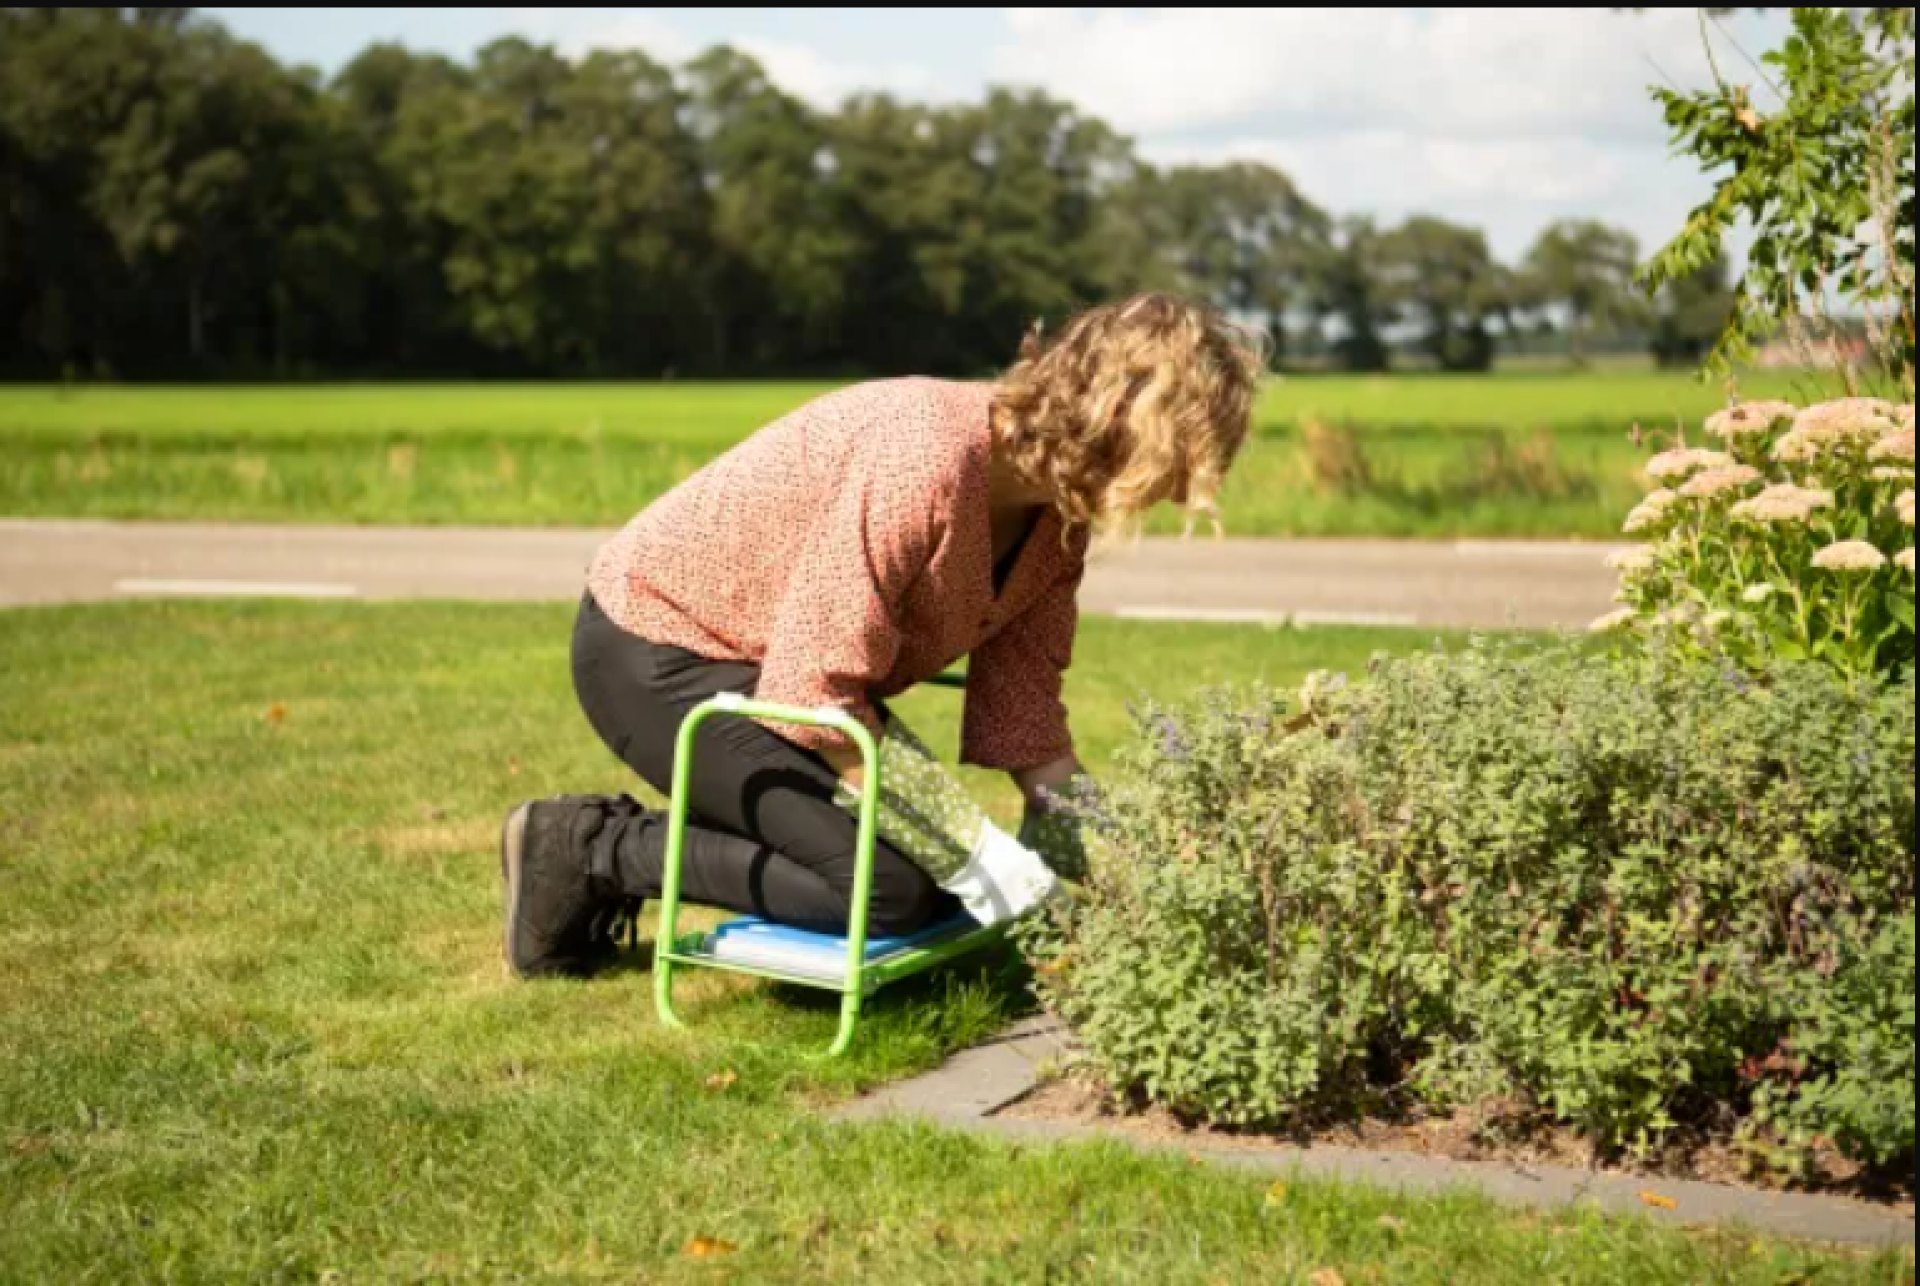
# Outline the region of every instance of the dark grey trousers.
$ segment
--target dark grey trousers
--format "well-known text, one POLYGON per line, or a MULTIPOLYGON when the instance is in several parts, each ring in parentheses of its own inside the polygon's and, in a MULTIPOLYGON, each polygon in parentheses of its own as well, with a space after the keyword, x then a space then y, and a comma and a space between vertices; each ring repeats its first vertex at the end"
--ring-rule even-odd
MULTIPOLYGON (((826 762, 749 719, 708 720, 696 735, 682 890, 683 898, 818 931, 843 932, 847 926, 854 872, 855 818, 834 801, 835 775, 826 762)), ((756 665, 716 661, 640 638, 610 621, 589 594, 583 600, 573 633, 572 666, 576 691, 587 719, 612 752, 663 795, 670 790, 675 739, 689 710, 723 690, 751 694, 759 678, 756 665)), ((595 874, 615 880, 628 896, 657 897, 663 884, 666 816, 623 796, 599 802, 601 822, 589 845, 595 874)), ((960 904, 907 858, 881 840, 876 845, 869 928, 876 936, 909 933, 956 912, 960 904)))

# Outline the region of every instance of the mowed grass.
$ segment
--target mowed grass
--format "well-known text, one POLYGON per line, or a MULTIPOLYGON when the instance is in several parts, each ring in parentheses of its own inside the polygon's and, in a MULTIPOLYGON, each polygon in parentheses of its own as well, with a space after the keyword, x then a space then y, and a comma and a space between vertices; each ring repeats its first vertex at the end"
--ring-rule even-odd
MULTIPOLYGON (((1329 1268, 1350 1282, 1898 1282, 1911 1279, 1911 1257, 1856 1255, 1594 1217, 1516 1215, 1467 1196, 1409 1200, 1316 1182, 1295 1183, 1276 1201, 1260 1179, 1101 1146, 1025 1147, 899 1125, 832 1125, 811 1108, 926 1065, 1023 1008, 1018 961, 986 961, 881 994, 854 1057, 838 1066, 809 1059, 833 1028, 830 998, 696 972, 684 984, 691 1034, 655 1025, 644 967, 583 983, 512 984, 497 964, 496 824, 520 797, 630 785, 575 711, 566 670, 569 611, 551 606, 169 604, 0 613, 0 1279, 11 1281, 413 1280, 1298 1282, 1329 1268)), ((1194 683, 1357 666, 1376 649, 1425 645, 1425 636, 1358 631, 1276 632, 1090 622, 1070 690, 1091 758, 1102 761, 1123 731, 1123 694, 1178 695, 1194 683)), ((938 743, 951 745, 959 696, 933 689, 908 698, 907 710, 938 743)))
MULTIPOLYGON (((0 389, 0 513, 25 516, 615 526, 717 454, 830 385, 745 384, 325 386, 308 388, 0 389)), ((1257 432, 1223 499, 1232 532, 1243 535, 1502 536, 1609 536, 1642 491, 1637 469, 1647 453, 1627 440, 1633 425, 1664 432, 1697 424, 1725 395, 1682 375, 1626 371, 1568 375, 1304 377, 1280 381, 1260 403, 1257 432)), ((1748 380, 1748 395, 1810 396, 1786 376, 1748 380)), ((1168 514, 1153 529, 1169 531, 1178 520, 1168 514)))

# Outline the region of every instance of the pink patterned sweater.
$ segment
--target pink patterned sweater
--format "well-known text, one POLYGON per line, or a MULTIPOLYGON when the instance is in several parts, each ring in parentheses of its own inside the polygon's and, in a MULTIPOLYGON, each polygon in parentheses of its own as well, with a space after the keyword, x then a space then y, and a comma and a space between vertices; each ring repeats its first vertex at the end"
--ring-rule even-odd
MULTIPOLYGON (((818 398, 761 430, 647 508, 599 551, 589 569, 589 590, 612 621, 643 638, 712 658, 760 665, 757 698, 806 707, 837 706, 880 731, 871 700, 895 695, 969 656, 961 752, 964 763, 1010 770, 1037 767, 1072 751, 1061 681, 1071 659, 1088 539, 1083 527, 1066 536, 1054 510, 1045 510, 996 596, 989 509, 990 386, 912 377, 859 384, 818 398)), ((832 731, 775 725, 784 736, 817 750, 845 741, 832 731)))

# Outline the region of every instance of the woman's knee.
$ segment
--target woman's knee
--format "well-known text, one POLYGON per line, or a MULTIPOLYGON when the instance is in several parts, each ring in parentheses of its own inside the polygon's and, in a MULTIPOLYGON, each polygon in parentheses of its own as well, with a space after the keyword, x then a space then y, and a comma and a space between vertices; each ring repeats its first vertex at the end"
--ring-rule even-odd
POLYGON ((941 891, 927 874, 904 857, 876 852, 872 890, 869 905, 869 933, 878 936, 899 936, 914 933, 928 926, 933 920, 941 902, 941 891))

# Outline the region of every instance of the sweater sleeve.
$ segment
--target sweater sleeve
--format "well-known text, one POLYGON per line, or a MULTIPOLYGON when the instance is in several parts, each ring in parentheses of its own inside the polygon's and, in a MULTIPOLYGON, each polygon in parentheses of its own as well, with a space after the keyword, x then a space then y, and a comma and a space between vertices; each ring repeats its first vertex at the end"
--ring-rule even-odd
POLYGON ((975 650, 969 663, 962 740, 962 762, 976 766, 1013 771, 1042 766, 1074 751, 1063 694, 1064 675, 1071 663, 1078 618, 1077 594, 1084 572, 1084 535, 1071 558, 1047 590, 1006 628, 975 650))

